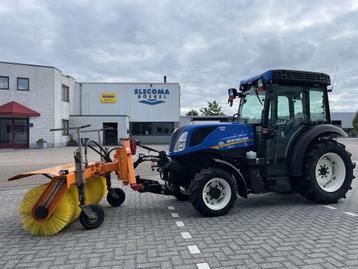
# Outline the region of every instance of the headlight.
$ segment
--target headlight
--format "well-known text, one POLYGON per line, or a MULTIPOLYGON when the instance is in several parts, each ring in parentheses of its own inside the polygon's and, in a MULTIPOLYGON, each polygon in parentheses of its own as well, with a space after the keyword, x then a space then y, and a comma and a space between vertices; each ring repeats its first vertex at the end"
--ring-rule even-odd
POLYGON ((181 134, 178 139, 176 143, 173 151, 176 152, 183 151, 185 149, 186 145, 187 138, 188 134, 188 132, 185 132, 181 134))

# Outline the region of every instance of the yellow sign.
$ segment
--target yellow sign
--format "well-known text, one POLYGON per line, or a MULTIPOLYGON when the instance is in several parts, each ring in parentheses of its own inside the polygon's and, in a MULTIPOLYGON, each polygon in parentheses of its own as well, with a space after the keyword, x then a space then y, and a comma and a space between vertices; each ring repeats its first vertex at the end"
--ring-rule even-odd
POLYGON ((103 103, 116 103, 117 101, 117 97, 116 93, 110 92, 103 92, 105 93, 101 93, 100 98, 100 102, 103 103))

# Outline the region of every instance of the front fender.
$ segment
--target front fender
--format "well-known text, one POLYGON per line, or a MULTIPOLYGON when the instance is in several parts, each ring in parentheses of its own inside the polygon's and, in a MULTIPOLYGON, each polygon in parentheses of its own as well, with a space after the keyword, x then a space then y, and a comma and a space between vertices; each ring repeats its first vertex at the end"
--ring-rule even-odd
POLYGON ((248 193, 247 188, 247 184, 244 177, 243 176, 238 168, 237 168, 228 162, 225 161, 220 159, 213 158, 214 165, 224 170, 229 172, 234 175, 235 178, 238 185, 238 194, 242 197, 247 198, 248 193))
POLYGON ((342 129, 330 124, 323 124, 315 126, 304 132, 297 138, 295 143, 290 151, 289 158, 289 172, 290 176, 302 176, 303 172, 304 155, 307 149, 312 142, 321 138, 327 137, 331 138, 336 137, 346 137, 348 136, 342 129))

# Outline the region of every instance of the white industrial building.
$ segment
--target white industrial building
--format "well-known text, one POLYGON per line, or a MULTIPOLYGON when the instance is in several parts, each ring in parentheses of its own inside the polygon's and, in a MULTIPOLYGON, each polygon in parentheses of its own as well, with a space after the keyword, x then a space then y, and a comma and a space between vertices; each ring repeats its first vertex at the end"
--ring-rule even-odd
MULTIPOLYGON (((178 83, 113 83, 91 82, 76 83, 75 96, 75 111, 71 115, 70 125, 77 126, 79 125, 90 124, 95 128, 102 128, 111 127, 115 130, 104 130, 103 139, 104 144, 112 144, 120 138, 127 137, 129 133, 138 140, 144 143, 167 143, 171 134, 175 128, 179 126, 180 104, 180 88, 178 83)), ((95 139, 98 135, 94 133, 84 133, 84 137, 95 139)))
MULTIPOLYGON (((106 144, 118 144, 119 139, 130 135, 146 143, 165 143, 169 141, 170 135, 175 128, 179 126, 180 104, 180 87, 178 83, 130 83, 76 82, 73 77, 64 75, 61 70, 54 67, 37 65, 4 62, 0 62, 0 148, 29 148, 37 147, 38 141, 46 141, 49 147, 65 146, 71 138, 71 134, 67 131, 59 132, 49 132, 49 129, 91 124, 91 129, 99 129, 112 126, 102 134, 101 140, 106 144)), ((97 139, 97 133, 83 133, 84 138, 97 139)))
POLYGON ((70 76, 65 76, 61 71, 54 67, 34 65, 0 62, 0 148, 19 148, 36 147, 36 142, 40 139, 46 140, 49 146, 62 146, 67 144, 68 136, 58 132, 49 132, 49 128, 60 128, 69 124, 71 110, 69 100, 74 99, 75 79, 70 76), (64 97, 62 92, 67 92, 64 97))
MULTIPOLYGON (((332 124, 333 124, 343 129, 350 135, 354 135, 353 131, 352 133, 353 125, 353 120, 355 116, 356 112, 331 112, 331 118, 332 124)), ((358 111, 358 106, 357 109, 358 111)))

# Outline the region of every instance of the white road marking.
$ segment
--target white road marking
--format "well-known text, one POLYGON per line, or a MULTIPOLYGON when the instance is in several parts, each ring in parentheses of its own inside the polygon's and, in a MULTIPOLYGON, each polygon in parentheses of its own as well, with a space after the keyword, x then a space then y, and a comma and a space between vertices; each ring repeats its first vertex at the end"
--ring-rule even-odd
POLYGON ((175 207, 171 206, 168 206, 168 210, 172 211, 175 210, 175 207))
POLYGON ((332 206, 325 205, 326 208, 333 209, 338 209, 332 206))
POLYGON ((199 263, 195 265, 198 267, 196 268, 201 269, 210 269, 210 267, 208 263, 199 263))
POLYGON ((181 232, 181 235, 183 239, 191 239, 192 237, 190 233, 188 232, 181 232))
POLYGON ((174 218, 179 218, 179 214, 177 213, 171 213, 171 216, 174 218))
POLYGON ((189 247, 188 245, 189 252, 192 254, 200 254, 201 252, 197 245, 190 245, 189 247))
POLYGON ((177 228, 178 227, 184 227, 185 225, 183 221, 176 221, 177 228))
POLYGON ((349 212, 343 212, 346 213, 348 215, 356 217, 357 215, 358 217, 358 214, 353 213, 349 212))

